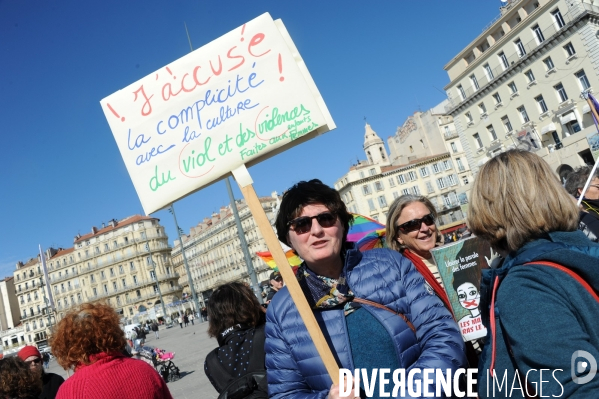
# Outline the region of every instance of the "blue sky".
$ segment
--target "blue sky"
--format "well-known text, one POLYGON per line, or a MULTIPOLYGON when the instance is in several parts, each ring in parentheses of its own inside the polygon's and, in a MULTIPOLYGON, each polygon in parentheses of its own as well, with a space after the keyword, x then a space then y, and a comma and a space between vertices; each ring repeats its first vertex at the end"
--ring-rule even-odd
MULTIPOLYGON (((275 190, 280 193, 297 181, 318 178, 331 186, 358 158, 363 159, 364 118, 385 141, 415 110, 430 108, 445 99, 442 89, 449 81, 443 66, 477 35, 499 12, 500 1, 469 0, 449 1, 434 0, 402 1, 236 1, 146 0, 142 1, 0 0, 0 103, 1 171, 0 208, 2 224, 0 231, 0 277, 12 275, 15 263, 36 256, 38 245, 70 248, 77 233, 86 234, 101 223, 143 212, 142 208, 98 101, 190 52, 184 26, 186 22, 194 49, 203 45, 267 11, 275 19, 282 19, 301 54, 334 119, 337 129, 278 155, 249 169, 258 195, 268 195, 275 190)), ((175 203, 179 223, 185 231, 229 202, 225 182, 216 183, 175 203)), ((171 215, 164 210, 154 214, 165 226, 171 242, 176 233, 171 215)), ((233 182, 235 196, 242 196, 233 182)))

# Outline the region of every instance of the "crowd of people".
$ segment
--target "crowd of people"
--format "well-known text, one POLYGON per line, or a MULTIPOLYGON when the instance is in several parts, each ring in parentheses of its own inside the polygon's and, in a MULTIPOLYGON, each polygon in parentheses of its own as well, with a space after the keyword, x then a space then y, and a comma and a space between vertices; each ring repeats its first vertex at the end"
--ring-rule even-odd
MULTIPOLYGON (((317 180, 300 182, 284 193, 275 224, 278 240, 294 249, 303 260, 296 277, 340 368, 355 369, 394 369, 435 368, 447 373, 462 368, 478 368, 478 397, 533 397, 546 396, 574 398, 596 397, 599 390, 599 377, 583 384, 577 379, 583 371, 574 366, 573 355, 581 350, 599 360, 599 296, 599 249, 594 228, 599 217, 599 174, 593 178, 589 190, 582 192, 591 169, 584 167, 573 172, 564 187, 545 161, 533 153, 512 149, 495 157, 482 166, 472 188, 467 229, 449 239, 438 231, 436 209, 426 197, 407 195, 397 198, 389 208, 386 229, 387 248, 360 252, 347 238, 351 217, 337 192, 317 180), (472 235, 485 240, 499 255, 483 273, 479 291, 466 276, 456 277, 452 289, 460 290, 470 286, 487 334, 484 339, 464 343, 431 252, 434 247, 472 235), (512 384, 516 376, 521 389, 490 392, 486 389, 495 374, 512 384), (538 374, 541 369, 551 369, 554 379, 538 374), (581 196, 582 207, 577 207, 575 199, 581 196)), ((265 325, 261 319, 246 320, 249 313, 258 314, 258 306, 248 287, 246 296, 212 297, 208 304, 210 319, 210 335, 218 338, 219 347, 206 359, 205 370, 221 397, 226 397, 232 386, 242 386, 255 397, 339 399, 340 385, 334 386, 288 291, 273 272, 270 285, 276 288, 267 310, 265 325), (254 359, 250 378, 227 371, 224 381, 216 381, 218 359, 227 353, 229 346, 239 343, 252 358, 264 344, 264 368, 254 359), (268 396, 254 382, 261 372, 267 374, 268 396)), ((421 379, 418 384, 428 384, 428 392, 436 392, 435 380, 421 379)), ((246 357, 230 364, 232 368, 250 360, 246 357)), ((216 291, 233 289, 224 285, 216 291)), ((373 397, 379 397, 379 390, 375 388, 373 397)))
MULTIPOLYGON (((542 397, 585 398, 596 397, 599 390, 599 377, 579 381, 584 371, 574 365, 575 353, 584 353, 599 360, 599 250, 597 224, 599 217, 599 175, 593 176, 588 191, 584 188, 592 170, 585 167, 575 170, 563 185, 546 162, 532 152, 511 150, 496 156, 482 166, 472 186, 467 223, 471 233, 488 243, 500 256, 483 272, 479 291, 468 276, 456 277, 451 288, 460 291, 465 285, 474 294, 487 335, 483 340, 464 342, 431 250, 445 241, 438 227, 438 212, 426 196, 400 195, 390 206, 386 226, 387 247, 363 252, 346 239, 352 219, 338 192, 317 180, 301 181, 284 193, 275 223, 278 240, 294 249, 304 261, 297 270, 296 279, 340 368, 355 369, 436 369, 448 374, 464 368, 478 368, 478 397, 542 397), (518 381, 521 388, 492 394, 485 389, 497 375, 509 382, 518 381), (542 369, 552 370, 552 378, 538 373, 542 369)), ((205 359, 204 371, 221 398, 340 399, 341 386, 334 384, 278 271, 270 275, 272 291, 267 309, 261 305, 251 289, 245 283, 233 282, 216 288, 201 315, 209 320, 208 334, 219 344, 205 359)), ((65 315, 49 339, 58 364, 74 374, 66 380, 43 369, 43 356, 33 345, 24 347, 15 358, 0 359, 0 398, 172 398, 165 382, 150 365, 130 358, 125 352, 126 342, 116 311, 105 303, 87 303, 65 315)), ((429 392, 437 392, 436 380, 416 377, 414 381, 429 392)), ((366 397, 362 382, 355 391, 359 397, 366 397)), ((180 327, 194 319, 180 317, 180 327)), ((376 386, 371 397, 383 397, 376 386)))

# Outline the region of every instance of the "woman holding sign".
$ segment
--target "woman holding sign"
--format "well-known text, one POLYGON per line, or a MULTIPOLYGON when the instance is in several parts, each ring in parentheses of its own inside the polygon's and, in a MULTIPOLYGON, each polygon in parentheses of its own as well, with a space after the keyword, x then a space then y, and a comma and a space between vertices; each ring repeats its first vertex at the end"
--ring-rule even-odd
MULTIPOLYGON (((277 235, 280 240, 294 249, 304 261, 297 271, 299 283, 341 368, 365 370, 369 377, 374 369, 404 370, 421 369, 438 369, 455 371, 466 364, 462 338, 450 313, 439 299, 426 290, 424 280, 408 259, 389 249, 376 249, 362 253, 351 243, 346 242, 351 217, 337 191, 316 180, 298 183, 284 194, 276 222, 277 235)), ((339 398, 339 387, 332 387, 330 378, 285 286, 274 298, 267 310, 266 341, 266 361, 270 398, 339 398)), ((409 396, 416 396, 412 389, 435 391, 434 379, 423 386, 422 374, 416 374, 413 385, 403 384, 409 396)), ((379 397, 379 380, 360 383, 368 397, 379 397)), ((385 390, 390 393, 393 388, 392 382, 385 390)))
POLYGON ((547 397, 582 398, 597 397, 599 390, 599 378, 595 375, 599 358, 599 296, 599 245, 590 241, 578 228, 578 209, 548 164, 533 152, 510 150, 494 157, 482 166, 472 188, 468 224, 474 234, 487 241, 505 257, 503 263, 497 268, 483 270, 481 293, 481 309, 483 321, 489 333, 480 359, 479 374, 479 397, 547 397), (501 393, 487 390, 487 382, 491 386, 507 378, 507 386, 517 387, 509 390, 505 386, 501 393))

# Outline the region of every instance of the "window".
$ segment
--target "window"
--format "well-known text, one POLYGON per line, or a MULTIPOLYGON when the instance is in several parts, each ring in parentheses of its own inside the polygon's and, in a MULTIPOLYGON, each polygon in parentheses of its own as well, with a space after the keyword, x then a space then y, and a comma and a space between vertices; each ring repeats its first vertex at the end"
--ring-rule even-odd
POLYGON ((388 179, 390 187, 394 187, 395 185, 395 180, 393 178, 389 178, 389 181, 388 179))
POLYGON ((529 83, 531 83, 535 81, 535 78, 533 73, 532 70, 529 70, 525 72, 526 77, 527 77, 529 83))
POLYGON ((530 120, 524 106, 521 106, 517 108, 517 109, 520 114, 523 123, 526 123, 530 121, 530 120))
POLYGON ((581 70, 577 72, 576 71, 575 75, 579 81, 579 83, 581 87, 582 90, 588 90, 591 86, 588 80, 584 71, 585 70, 581 70))
POLYGON ((517 86, 516 86, 514 82, 510 82, 509 84, 508 82, 508 87, 510 88, 511 94, 514 94, 518 92, 517 86))
POLYGON ((501 118, 502 123, 504 127, 506 133, 512 132, 513 128, 509 119, 506 115, 501 118))
POLYGON ((370 188, 369 185, 364 185, 365 186, 362 186, 363 193, 364 195, 368 195, 372 192, 370 192, 370 188))
POLYGON ((462 162, 460 158, 456 158, 456 163, 459 171, 464 171, 465 169, 465 167, 464 167, 462 162))
POLYGON ((399 184, 403 184, 405 183, 405 179, 404 175, 401 174, 397 176, 397 181, 398 179, 399 184))
POLYGON ((118 246, 116 239, 114 242, 113 240, 113 249, 116 249, 118 246))
POLYGON ((110 268, 110 276, 113 277, 115 276, 114 269, 112 268, 110 268))
POLYGON ((544 100, 542 95, 538 95, 540 96, 535 97, 535 101, 536 101, 539 107, 540 113, 542 114, 548 111, 548 108, 544 100))
POLYGON ((137 276, 135 275, 131 277, 133 278, 133 283, 136 284, 137 284, 137 276))
POLYGON ((479 85, 475 75, 473 74, 469 76, 471 77, 470 78, 473 88, 475 91, 479 89, 479 85))
POLYGON ((453 165, 452 166, 451 160, 444 160, 443 163, 444 170, 448 170, 452 169, 453 165))
POLYGON ((384 188, 382 182, 378 181, 375 182, 375 187, 377 191, 382 191, 384 188))
POLYGON ((453 186, 458 184, 458 181, 456 175, 453 174, 448 176, 448 180, 450 185, 453 186))
POLYGON ((464 100, 466 99, 466 95, 462 86, 458 84, 457 89, 463 101, 464 100))
POLYGON ((384 196, 379 196, 378 199, 380 207, 382 208, 387 206, 387 204, 385 196, 383 195, 384 196))
POLYGON ((473 121, 473 120, 472 116, 470 112, 466 112, 465 114, 466 120, 467 118, 467 123, 472 123, 473 121))
POLYGON ((576 54, 576 52, 571 42, 569 42, 563 47, 566 52, 568 57, 570 57, 576 54))
POLYGON ((95 298, 97 295, 97 290, 95 287, 92 289, 93 295, 95 298))
POLYGON ((500 104, 502 102, 499 94, 497 92, 492 95, 494 99, 496 104, 500 104))
POLYGON ((156 275, 154 271, 150 271, 150 279, 152 280, 156 280, 156 275))
POLYGON ((117 283, 115 282, 113 282, 113 287, 114 291, 117 291, 118 287, 117 288, 117 283))
POLYGON ((533 25, 532 29, 537 40, 538 45, 539 44, 542 43, 545 39, 541 30, 538 24, 534 26, 533 25))
POLYGON ((122 265, 119 265, 119 273, 122 274, 124 273, 124 270, 122 265))
POLYGON ((462 179, 463 181, 463 185, 468 185, 469 183, 468 178, 467 176, 463 176, 462 179))
POLYGON ((438 163, 437 165, 436 163, 432 165, 433 172, 436 174, 440 172, 440 167, 439 169, 438 163))
POLYGON ((509 64, 506 56, 504 52, 502 52, 498 54, 498 56, 500 60, 502 65, 503 65, 504 69, 507 69, 509 66, 509 64))
POLYGON ((108 293, 108 288, 107 284, 104 284, 103 287, 105 293, 108 293))
POLYGON ((368 200, 369 210, 371 211, 375 211, 376 209, 374 202, 372 198, 369 198, 368 200))
MULTIPOLYGON (((391 194, 393 194, 393 199, 397 199, 399 197, 399 193, 395 191, 391 194)), ((355 211, 354 213, 356 213, 355 211)))
POLYGON ((109 251, 109 245, 106 243, 104 247, 105 252, 109 251))
POLYGON ((100 253, 100 251, 99 247, 95 247, 95 253, 98 254, 100 253))
POLYGON ((376 170, 373 168, 369 170, 369 174, 370 176, 374 176, 376 174, 376 170))
POLYGON ((554 19, 554 21, 558 28, 559 29, 565 26, 565 22, 559 10, 560 9, 556 9, 551 12, 551 13, 554 19))
POLYGON ((426 184, 427 191, 429 194, 434 192, 434 189, 430 181, 427 181, 426 184))
POLYGON ((489 64, 488 63, 484 65, 483 68, 487 77, 490 82, 494 77, 492 70, 489 64))
POLYGON ((429 172, 428 174, 428 168, 426 167, 421 167, 420 170, 421 177, 425 177, 428 176, 429 172))
POLYGON ((102 270, 100 274, 101 274, 101 279, 105 279, 106 278, 105 274, 106 273, 102 270))
POLYGON ((551 57, 548 57, 544 59, 543 62, 544 63, 547 70, 548 71, 549 71, 555 68, 555 67, 552 61, 551 57))
POLYGON ((420 195, 420 191, 418 186, 413 186, 411 189, 411 193, 414 195, 420 195))
POLYGON ((481 139, 478 133, 475 133, 473 136, 474 139, 477 145, 478 150, 479 149, 484 147, 481 139))
POLYGON ((93 274, 90 275, 90 280, 92 283, 95 282, 95 275, 93 274))
POLYGON ((458 151, 457 146, 455 142, 451 142, 450 144, 451 150, 452 148, 453 153, 457 153, 458 151))
POLYGON ((485 107, 484 103, 480 103, 479 105, 478 103, 479 110, 482 116, 483 115, 487 113, 486 106, 485 107))
POLYGON ((561 102, 568 100, 568 97, 564 88, 562 84, 560 83, 554 86, 554 90, 555 89, 557 94, 560 101, 561 102))
POLYGON ((495 131, 492 125, 490 125, 486 127, 491 139, 491 141, 493 141, 497 140, 497 136, 495 131))
POLYGON ((132 260, 130 263, 130 270, 135 270, 134 263, 132 260))
POLYGON ((122 281, 122 285, 124 288, 127 287, 126 282, 126 280, 124 279, 120 280, 122 281))
POLYGON ((360 174, 360 178, 364 178, 365 176, 363 171, 360 171, 359 176, 360 174))
POLYGON ((526 52, 523 44, 521 40, 520 39, 516 39, 518 40, 514 41, 514 45, 516 46, 517 52, 519 57, 522 57, 526 55, 526 52))
POLYGON ((444 189, 446 186, 444 178, 438 178, 437 180, 437 184, 439 189, 444 189))
POLYGON ((402 195, 409 195, 409 189, 405 188, 407 189, 402 189, 402 195))
POLYGON ((416 173, 414 171, 410 171, 408 174, 410 182, 411 181, 413 181, 417 179, 416 173))

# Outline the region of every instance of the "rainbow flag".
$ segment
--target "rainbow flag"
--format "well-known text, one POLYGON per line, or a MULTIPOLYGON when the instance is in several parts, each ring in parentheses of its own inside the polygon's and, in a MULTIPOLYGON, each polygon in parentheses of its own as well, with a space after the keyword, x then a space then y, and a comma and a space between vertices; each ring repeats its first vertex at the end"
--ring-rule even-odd
MULTIPOLYGON (((294 272, 294 274, 299 266, 303 261, 295 252, 293 249, 289 249, 285 254, 290 265, 291 265, 294 272)), ((278 267, 276 264, 272 255, 269 251, 263 252, 255 252, 269 267, 275 271, 278 271, 278 267)))

